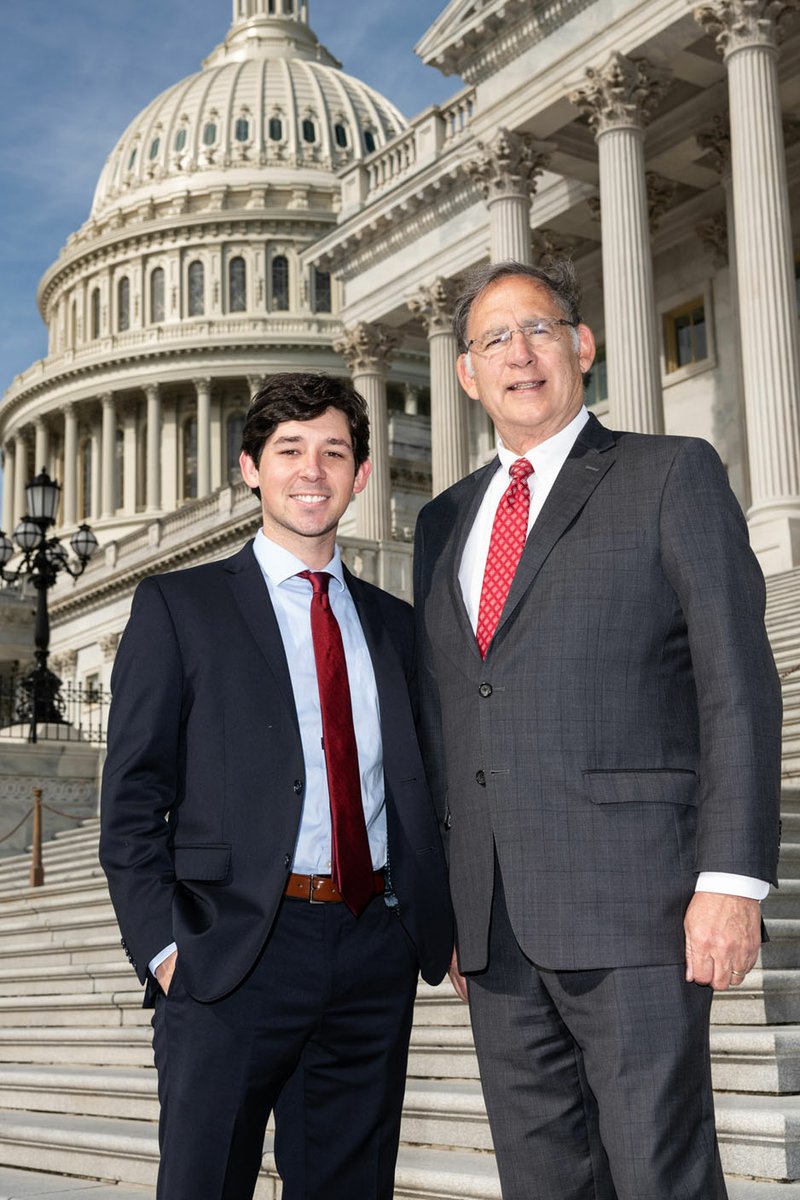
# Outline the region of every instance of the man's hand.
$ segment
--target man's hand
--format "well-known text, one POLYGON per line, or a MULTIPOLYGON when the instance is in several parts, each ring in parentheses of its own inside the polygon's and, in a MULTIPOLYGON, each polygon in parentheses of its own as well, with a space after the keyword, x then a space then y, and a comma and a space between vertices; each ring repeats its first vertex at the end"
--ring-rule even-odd
POLYGON ((696 892, 691 900, 684 919, 686 943, 686 980, 700 984, 710 984, 714 990, 725 990, 731 985, 740 985, 757 960, 761 943, 761 915, 759 902, 750 898, 707 892, 696 892))
POLYGON ((450 979, 456 993, 463 1002, 468 1002, 467 983, 465 976, 460 972, 458 967, 456 950, 454 948, 448 973, 450 979))
POLYGON ((177 961, 178 951, 174 951, 156 967, 155 974, 156 979, 166 996, 169 992, 171 983, 177 961))

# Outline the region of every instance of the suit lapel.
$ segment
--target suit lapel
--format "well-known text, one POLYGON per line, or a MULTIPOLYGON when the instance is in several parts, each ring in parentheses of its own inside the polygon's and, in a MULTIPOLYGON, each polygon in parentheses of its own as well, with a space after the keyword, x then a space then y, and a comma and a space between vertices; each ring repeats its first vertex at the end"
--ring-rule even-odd
POLYGON ((284 695, 287 707, 297 724, 295 701, 282 638, 266 584, 253 550, 252 539, 224 565, 230 574, 230 582, 235 601, 247 626, 284 695))
POLYGON ((499 465, 499 461, 497 457, 463 483, 470 486, 470 491, 460 502, 458 508, 458 519, 454 522, 451 533, 444 547, 441 558, 442 572, 449 591, 449 603, 456 615, 459 636, 466 639, 480 664, 480 654, 463 597, 459 576, 459 572, 466 543, 487 489, 499 465))
POLYGON ((368 592, 357 578, 345 567, 344 576, 347 587, 353 599, 365 638, 372 663, 381 707, 382 722, 390 694, 400 683, 405 684, 401 665, 377 606, 370 598, 368 592))
POLYGON ((528 538, 495 633, 495 638, 510 618, 535 579, 553 548, 583 507, 615 460, 615 440, 613 434, 602 426, 592 414, 581 431, 564 465, 555 481, 542 510, 534 524, 528 538))

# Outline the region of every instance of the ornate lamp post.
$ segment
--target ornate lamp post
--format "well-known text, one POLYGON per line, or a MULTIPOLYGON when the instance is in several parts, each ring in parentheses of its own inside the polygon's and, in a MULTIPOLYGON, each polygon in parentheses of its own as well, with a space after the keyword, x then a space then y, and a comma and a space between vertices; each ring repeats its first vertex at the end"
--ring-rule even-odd
POLYGON ((7 583, 14 583, 22 579, 30 580, 37 592, 37 604, 35 630, 35 666, 21 680, 22 695, 17 714, 21 721, 31 721, 30 741, 36 742, 37 725, 41 723, 60 723, 64 721, 60 679, 47 667, 50 635, 47 593, 63 569, 76 579, 82 574, 98 545, 95 535, 87 524, 81 524, 69 540, 77 561, 70 562, 67 550, 57 537, 48 535, 48 530, 54 525, 61 487, 51 479, 44 468, 26 487, 27 511, 13 532, 13 538, 22 554, 22 560, 13 571, 5 568, 16 551, 11 539, 0 530, 0 578, 7 583))

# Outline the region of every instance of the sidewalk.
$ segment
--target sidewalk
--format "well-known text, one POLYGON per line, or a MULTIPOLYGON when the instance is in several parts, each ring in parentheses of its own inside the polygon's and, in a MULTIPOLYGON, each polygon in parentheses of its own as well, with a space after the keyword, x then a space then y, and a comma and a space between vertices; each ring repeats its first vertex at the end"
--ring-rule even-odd
POLYGON ((35 1200, 40 1197, 50 1200, 154 1200, 151 1189, 114 1184, 4 1167, 0 1167, 0 1200, 35 1200))

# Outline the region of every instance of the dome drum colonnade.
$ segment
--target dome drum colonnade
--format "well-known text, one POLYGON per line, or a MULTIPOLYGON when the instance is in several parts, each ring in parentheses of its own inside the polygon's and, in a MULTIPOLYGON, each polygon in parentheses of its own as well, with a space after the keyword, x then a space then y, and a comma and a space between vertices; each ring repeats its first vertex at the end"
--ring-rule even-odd
MULTIPOLYGON (((722 167, 728 211, 727 224, 734 310, 739 318, 734 335, 741 358, 750 487, 748 517, 753 545, 768 574, 800 564, 800 421, 796 302, 786 165, 777 70, 778 48, 783 30, 800 6, 800 0, 713 0, 692 9, 698 26, 712 36, 726 67, 730 120, 729 165, 722 167)), ((612 53, 601 68, 587 68, 582 84, 567 93, 592 129, 597 146, 602 237, 602 271, 611 425, 654 434, 664 430, 648 195, 644 150, 646 125, 669 85, 669 72, 641 58, 612 53)), ((529 133, 502 128, 464 158, 463 170, 480 190, 488 210, 490 261, 509 258, 532 262, 530 210, 538 176, 547 168, 554 145, 535 140, 529 133)), ((457 408, 453 408, 454 373, 438 378, 434 345, 431 339, 434 491, 440 490, 470 470, 457 408), (452 415, 437 428, 435 416, 438 406, 452 415), (446 465, 444 444, 455 429, 455 446, 448 444, 446 465)), ((454 281, 438 277, 429 286, 443 295, 454 281)), ((330 239, 320 261, 335 261, 330 239)), ((409 299, 409 308, 419 313, 419 300, 409 299)), ((455 358, 454 344, 448 351, 451 363, 455 358)), ((385 524, 373 536, 385 536, 385 524)))

